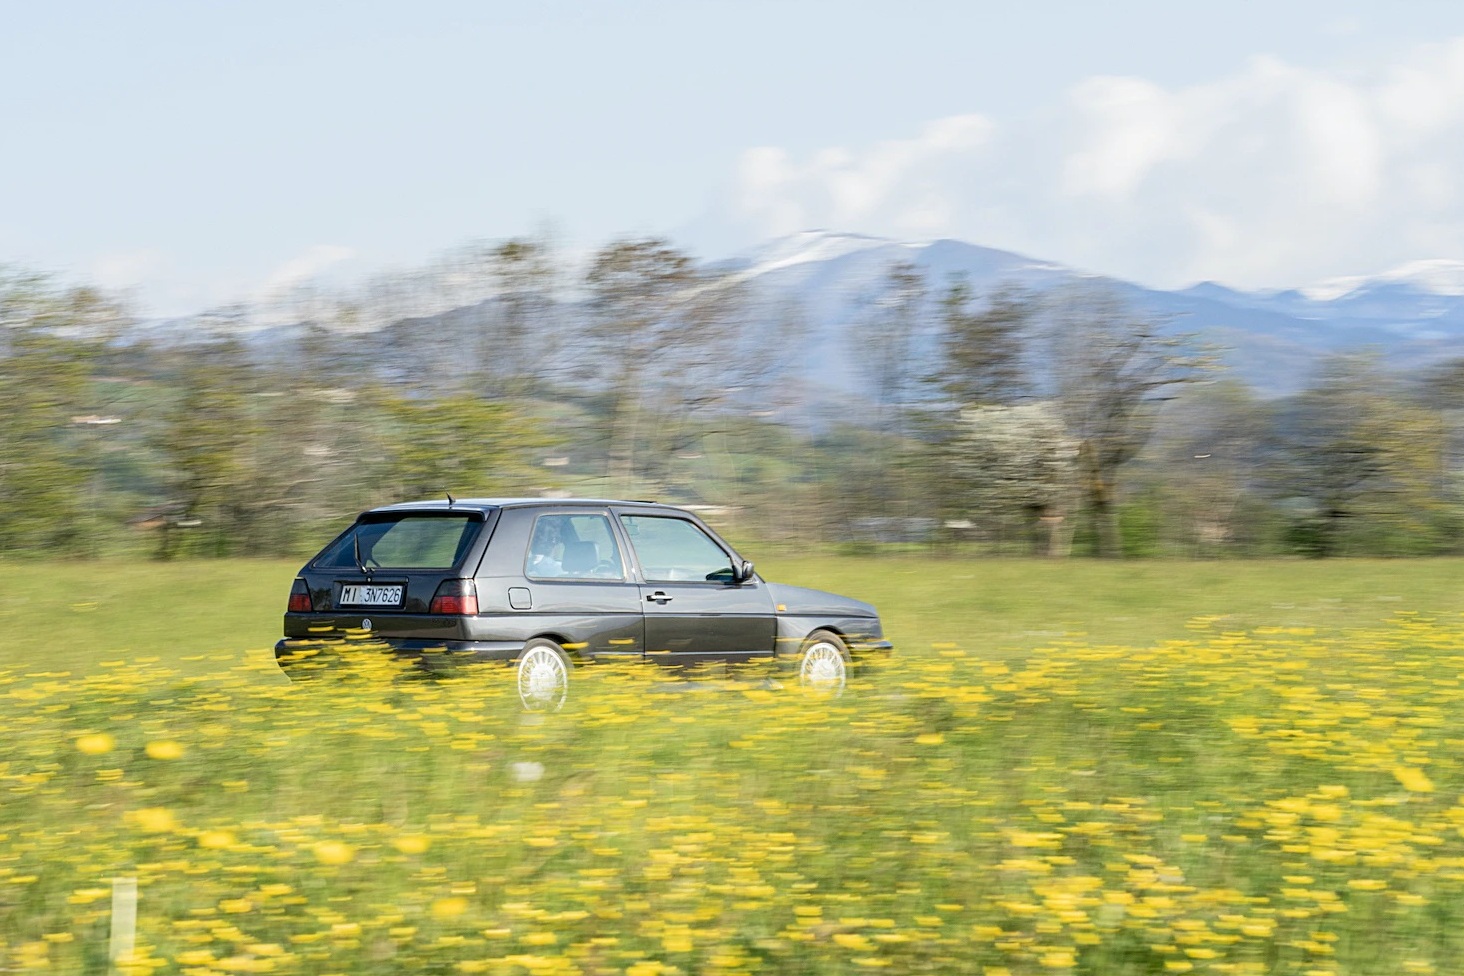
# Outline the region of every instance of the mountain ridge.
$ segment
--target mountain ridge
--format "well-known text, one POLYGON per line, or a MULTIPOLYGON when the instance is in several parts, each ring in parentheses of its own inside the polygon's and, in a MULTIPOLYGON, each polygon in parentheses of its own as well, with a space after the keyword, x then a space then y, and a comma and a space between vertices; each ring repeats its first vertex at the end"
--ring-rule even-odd
MULTIPOLYGON (((779 237, 707 267, 736 277, 760 296, 765 316, 795 308, 801 320, 796 340, 788 335, 785 354, 802 365, 820 385, 857 387, 868 364, 861 359, 859 329, 892 265, 904 261, 923 271, 934 293, 959 274, 980 294, 1007 284, 1040 294, 1073 284, 1097 283, 1111 288, 1141 311, 1160 318, 1219 351, 1219 359, 1264 396, 1286 395, 1302 387, 1318 362, 1331 353, 1373 349, 1395 368, 1412 369, 1464 355, 1464 262, 1441 259, 1418 261, 1371 276, 1358 276, 1281 290, 1247 291, 1207 280, 1176 290, 1159 289, 1013 252, 948 238, 909 242, 826 230, 779 237)), ((351 332, 356 342, 378 335, 382 362, 398 370, 392 358, 412 355, 411 333, 435 348, 492 327, 495 298, 486 286, 480 295, 455 291, 449 300, 433 285, 430 269, 412 283, 420 296, 372 308, 372 289, 363 289, 352 299, 355 317, 337 324, 285 308, 258 308, 253 315, 234 309, 152 324, 143 331, 169 344, 216 334, 236 334, 265 356, 278 357, 299 337, 307 321, 324 322, 331 331, 351 332)), ((575 315, 579 302, 565 297, 560 303, 567 315, 575 315)))

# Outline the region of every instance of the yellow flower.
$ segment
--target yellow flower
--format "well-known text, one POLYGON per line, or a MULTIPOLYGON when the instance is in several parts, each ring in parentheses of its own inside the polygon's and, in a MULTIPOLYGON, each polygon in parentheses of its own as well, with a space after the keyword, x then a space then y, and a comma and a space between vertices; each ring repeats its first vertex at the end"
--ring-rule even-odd
POLYGON ((464 914, 468 908, 468 899, 461 897, 448 897, 435 900, 431 907, 432 915, 439 918, 447 918, 454 917, 464 914))
POLYGON ((427 851, 430 845, 430 839, 421 835, 403 835, 394 840, 393 844, 399 852, 406 854, 421 854, 427 851))
POLYGON ((149 758, 157 760, 173 760, 181 758, 184 753, 184 747, 178 742, 171 740, 159 740, 148 743, 145 748, 145 753, 149 758))
POLYGON ((1435 787, 1431 780, 1427 777, 1423 771, 1415 767, 1401 766, 1394 768, 1393 773, 1401 785, 1411 792, 1417 792, 1421 793, 1434 791, 1435 787))
POLYGON ((112 751, 115 747, 115 740, 113 736, 107 733, 92 733, 78 737, 75 744, 78 750, 84 754, 91 755, 99 755, 112 751))
POLYGON ((340 841, 319 841, 313 847, 313 852, 317 860, 321 863, 329 865, 343 865, 352 861, 356 855, 353 847, 340 841))
POLYGON ((173 830, 177 825, 176 820, 168 809, 160 807, 141 808, 133 813, 132 818, 145 833, 165 833, 173 830))

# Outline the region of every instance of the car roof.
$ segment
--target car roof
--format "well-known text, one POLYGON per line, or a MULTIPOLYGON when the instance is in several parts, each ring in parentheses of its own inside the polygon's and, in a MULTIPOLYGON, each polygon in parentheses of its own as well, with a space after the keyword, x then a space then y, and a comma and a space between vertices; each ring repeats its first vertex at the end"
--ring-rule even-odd
POLYGON ((503 498, 466 498, 449 501, 445 499, 434 499, 400 503, 369 509, 371 513, 410 511, 453 511, 462 510, 487 512, 495 509, 525 507, 573 507, 640 506, 679 510, 674 507, 653 501, 579 498, 507 497, 503 498))

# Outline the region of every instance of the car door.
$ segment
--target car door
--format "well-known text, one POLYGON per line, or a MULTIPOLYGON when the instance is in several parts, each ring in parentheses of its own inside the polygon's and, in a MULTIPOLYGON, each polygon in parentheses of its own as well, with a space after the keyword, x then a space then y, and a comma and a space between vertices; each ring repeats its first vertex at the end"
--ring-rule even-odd
POLYGON ((535 513, 523 554, 524 589, 519 598, 527 603, 538 628, 563 635, 576 652, 595 659, 638 659, 642 656, 643 618, 639 608, 638 584, 629 578, 609 512, 578 509, 548 509, 535 513))
POLYGON ((667 663, 691 663, 703 660, 733 661, 772 656, 775 644, 775 623, 772 599, 767 586, 757 578, 735 583, 734 556, 692 519, 671 514, 619 512, 619 518, 639 567, 646 653, 653 658, 664 655, 667 663))

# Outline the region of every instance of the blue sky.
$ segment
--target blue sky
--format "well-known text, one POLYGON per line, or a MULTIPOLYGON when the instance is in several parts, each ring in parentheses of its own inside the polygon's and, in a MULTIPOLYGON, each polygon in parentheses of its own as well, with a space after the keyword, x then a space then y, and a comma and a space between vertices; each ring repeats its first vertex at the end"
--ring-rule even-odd
POLYGON ((0 3, 0 261, 132 291, 145 313, 175 314, 257 295, 314 274, 412 267, 461 242, 550 230, 568 250, 592 248, 620 234, 666 234, 701 256, 720 257, 773 235, 817 227, 914 239, 948 235, 1168 287, 1210 277, 1246 287, 1294 286, 1430 258, 1464 259, 1464 4, 1439 2, 1158 3, 784 2, 293 3, 0 3))

